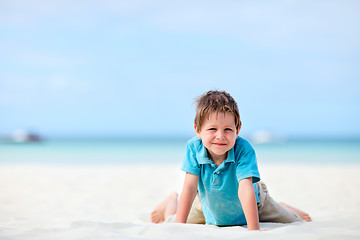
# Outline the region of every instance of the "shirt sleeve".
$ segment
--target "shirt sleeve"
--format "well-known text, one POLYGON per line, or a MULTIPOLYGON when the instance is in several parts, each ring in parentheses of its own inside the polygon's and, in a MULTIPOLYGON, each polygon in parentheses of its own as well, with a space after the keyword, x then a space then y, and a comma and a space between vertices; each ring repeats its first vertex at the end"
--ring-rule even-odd
POLYGON ((239 154, 240 155, 235 157, 239 158, 237 160, 237 166, 236 170, 237 180, 239 181, 246 178, 252 177, 253 184, 259 181, 260 181, 260 175, 258 169, 256 155, 254 149, 249 145, 246 150, 239 154))
POLYGON ((186 150, 186 154, 185 158, 181 167, 181 170, 199 176, 200 174, 200 166, 198 162, 196 157, 196 153, 195 153, 190 145, 191 144, 188 144, 186 150))

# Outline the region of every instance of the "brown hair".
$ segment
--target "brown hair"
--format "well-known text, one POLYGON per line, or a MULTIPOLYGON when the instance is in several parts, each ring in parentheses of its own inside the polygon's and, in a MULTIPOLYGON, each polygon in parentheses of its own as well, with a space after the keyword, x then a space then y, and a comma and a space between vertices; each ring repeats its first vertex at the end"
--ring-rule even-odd
POLYGON ((194 122, 199 132, 201 130, 201 126, 205 118, 208 118, 211 113, 216 112, 226 113, 227 112, 233 113, 235 120, 235 125, 237 130, 239 130, 241 126, 240 116, 239 113, 236 101, 232 98, 230 94, 224 91, 209 91, 195 99, 196 107, 196 113, 195 117, 194 122))

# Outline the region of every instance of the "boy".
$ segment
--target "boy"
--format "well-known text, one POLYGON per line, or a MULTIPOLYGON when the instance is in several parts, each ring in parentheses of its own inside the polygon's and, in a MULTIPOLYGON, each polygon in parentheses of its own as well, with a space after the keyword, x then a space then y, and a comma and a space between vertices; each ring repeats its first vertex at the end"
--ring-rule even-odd
POLYGON ((161 204, 155 209, 151 216, 152 222, 162 222, 164 218, 176 212, 176 222, 180 223, 193 222, 210 224, 220 226, 247 225, 248 230, 259 230, 259 221, 288 222, 302 221, 302 219, 311 221, 310 217, 301 211, 286 205, 276 203, 267 193, 266 186, 261 182, 254 150, 248 142, 238 136, 241 127, 241 123, 237 105, 235 101, 226 91, 209 91, 198 98, 194 125, 196 136, 188 142, 186 156, 181 169, 186 173, 183 189, 177 206, 177 194, 172 194, 161 204))

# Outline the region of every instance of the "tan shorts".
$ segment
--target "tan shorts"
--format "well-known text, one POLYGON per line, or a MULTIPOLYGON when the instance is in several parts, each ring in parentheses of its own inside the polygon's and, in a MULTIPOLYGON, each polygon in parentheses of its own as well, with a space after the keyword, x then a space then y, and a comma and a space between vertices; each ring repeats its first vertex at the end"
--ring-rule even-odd
POLYGON ((259 221, 262 222, 267 222, 286 223, 290 223, 300 221, 304 221, 297 214, 290 212, 283 207, 270 196, 266 186, 263 182, 259 181, 257 184, 259 192, 259 195, 260 203, 258 203, 258 207, 259 221))
MULTIPOLYGON (((259 221, 262 222, 290 223, 299 221, 303 221, 298 215, 288 211, 278 203, 271 198, 267 189, 266 185, 261 181, 257 183, 259 194, 260 203, 258 203, 258 207, 259 221)), ((202 211, 202 207, 199 195, 197 194, 190 211, 188 216, 187 223, 198 224, 205 224, 205 218, 202 211)), ((166 222, 175 222, 175 214, 166 219, 166 222)))

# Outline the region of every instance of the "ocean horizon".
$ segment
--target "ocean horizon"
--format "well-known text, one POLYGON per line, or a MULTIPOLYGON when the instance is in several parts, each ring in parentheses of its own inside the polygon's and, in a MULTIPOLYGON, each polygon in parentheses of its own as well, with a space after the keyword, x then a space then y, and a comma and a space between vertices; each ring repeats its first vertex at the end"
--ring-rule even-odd
MULTIPOLYGON (((5 142, 0 143, 0 164, 52 164, 79 165, 94 164, 98 165, 105 164, 177 164, 181 164, 185 154, 186 143, 190 138, 179 138, 110 138, 67 138, 49 139, 37 142, 27 142, 23 143, 5 142)), ((259 164, 264 163, 314 164, 360 164, 360 139, 291 139, 271 142, 260 143, 249 141, 255 150, 259 164)))

